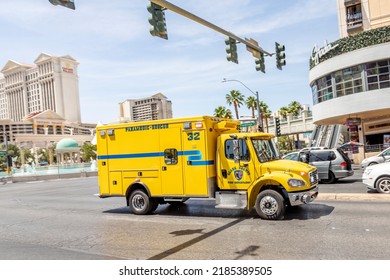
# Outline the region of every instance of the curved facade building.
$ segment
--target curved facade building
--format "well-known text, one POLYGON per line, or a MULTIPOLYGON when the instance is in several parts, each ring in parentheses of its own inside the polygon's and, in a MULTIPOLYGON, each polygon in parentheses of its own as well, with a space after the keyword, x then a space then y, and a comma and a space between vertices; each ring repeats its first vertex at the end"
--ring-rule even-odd
POLYGON ((310 86, 312 90, 313 106, 313 122, 317 125, 346 125, 350 138, 345 140, 357 141, 369 145, 390 145, 387 141, 390 137, 390 1, 378 0, 354 1, 338 0, 339 9, 340 33, 343 38, 331 43, 326 42, 322 48, 314 47, 312 55, 309 76, 310 86), (374 9, 378 5, 382 5, 380 10, 374 9), (378 11, 379 15, 369 13, 373 11, 378 11), (376 23, 375 27, 369 24, 376 23))

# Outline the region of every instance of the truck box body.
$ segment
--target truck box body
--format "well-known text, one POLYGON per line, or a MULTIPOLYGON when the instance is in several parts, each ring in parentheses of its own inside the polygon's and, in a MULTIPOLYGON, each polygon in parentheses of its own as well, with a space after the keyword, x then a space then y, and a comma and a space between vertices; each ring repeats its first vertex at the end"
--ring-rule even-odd
MULTIPOLYGON (((138 179, 148 186, 150 192, 155 196, 175 196, 206 197, 215 196, 211 192, 215 186, 216 180, 215 160, 216 154, 216 139, 219 134, 215 129, 211 131, 206 128, 212 128, 218 121, 210 117, 194 117, 194 118, 162 120, 157 123, 153 122, 118 124, 105 127, 103 131, 98 129, 98 163, 100 192, 101 196, 125 195, 128 186, 138 179), (184 122, 194 126, 184 130, 184 122)), ((239 122, 229 122, 230 127, 222 129, 237 132, 239 122)))

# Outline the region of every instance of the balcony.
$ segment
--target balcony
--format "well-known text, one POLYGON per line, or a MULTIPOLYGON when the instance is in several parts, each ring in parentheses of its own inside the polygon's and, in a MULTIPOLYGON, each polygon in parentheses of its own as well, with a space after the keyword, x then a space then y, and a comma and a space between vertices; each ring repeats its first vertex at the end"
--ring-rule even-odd
POLYGON ((360 12, 358 13, 348 13, 346 19, 347 26, 347 30, 349 33, 363 30, 363 22, 362 13, 360 12))

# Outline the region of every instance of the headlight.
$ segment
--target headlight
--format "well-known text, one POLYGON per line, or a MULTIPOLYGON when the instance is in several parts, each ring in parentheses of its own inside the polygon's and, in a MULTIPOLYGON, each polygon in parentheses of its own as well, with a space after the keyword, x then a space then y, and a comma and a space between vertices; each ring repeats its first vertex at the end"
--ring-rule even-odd
POLYGON ((370 169, 366 168, 364 171, 365 174, 368 175, 372 172, 372 169, 370 169))
POLYGON ((288 185, 291 187, 299 187, 304 186, 307 184, 303 181, 298 179, 289 179, 288 181, 288 185))

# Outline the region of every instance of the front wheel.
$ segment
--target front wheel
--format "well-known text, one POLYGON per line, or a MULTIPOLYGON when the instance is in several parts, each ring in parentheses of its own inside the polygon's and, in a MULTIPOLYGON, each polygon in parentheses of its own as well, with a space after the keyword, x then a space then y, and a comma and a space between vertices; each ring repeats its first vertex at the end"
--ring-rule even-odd
POLYGON ((390 177, 382 177, 381 179, 380 177, 376 183, 376 188, 378 192, 386 194, 390 194, 390 177))
POLYGON ((158 207, 158 204, 153 203, 145 192, 141 190, 134 190, 131 194, 129 200, 129 205, 131 212, 135 214, 140 215, 148 214, 151 210, 155 210, 154 207, 156 204, 158 207))
POLYGON ((286 206, 285 201, 282 195, 276 191, 268 189, 270 190, 265 190, 259 193, 256 199, 255 209, 258 214, 262 219, 273 220, 278 220, 283 218, 284 216, 286 206))

